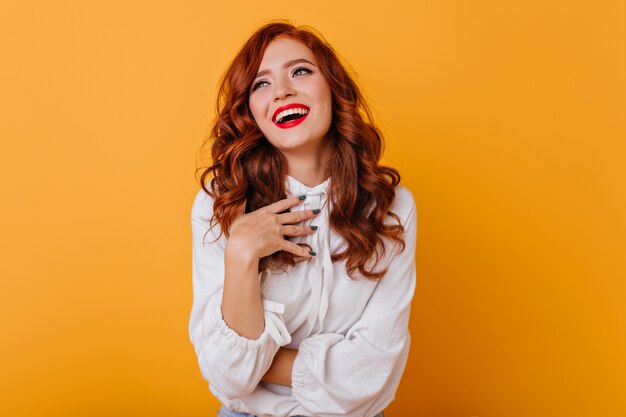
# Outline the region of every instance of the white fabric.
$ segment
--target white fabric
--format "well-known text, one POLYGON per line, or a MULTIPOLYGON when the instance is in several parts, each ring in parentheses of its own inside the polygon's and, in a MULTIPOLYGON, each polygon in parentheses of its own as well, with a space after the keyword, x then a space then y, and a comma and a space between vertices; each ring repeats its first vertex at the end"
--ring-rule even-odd
MULTIPOLYGON (((220 314, 224 275, 223 255, 226 242, 224 235, 214 242, 220 231, 219 223, 209 230, 208 223, 213 211, 211 198, 202 190, 197 193, 192 209, 193 261, 193 285, 194 295, 189 324, 190 338, 196 352, 203 377, 208 381, 211 392, 230 410, 254 414, 260 417, 280 416, 339 416, 366 417, 376 415, 393 400, 407 361, 410 342, 408 323, 416 277, 415 260, 417 218, 413 196, 407 188, 397 185, 395 199, 390 210, 399 216, 405 229, 406 250, 398 255, 392 243, 387 242, 385 256, 375 269, 389 268, 386 275, 377 282, 364 279, 350 280, 345 270, 345 261, 332 263, 330 256, 346 247, 346 241, 329 228, 330 201, 327 197, 331 178, 315 187, 308 187, 289 175, 286 184, 287 195, 306 194, 308 198, 291 210, 322 209, 319 215, 300 224, 319 226, 318 231, 311 235, 290 238, 297 243, 308 243, 318 255, 313 259, 299 263, 284 273, 272 274, 264 270, 260 275, 266 329, 257 340, 247 339, 228 327, 220 314), (299 350, 293 367, 291 388, 260 381, 280 346, 299 350)), ((385 223, 398 224, 389 215, 385 223)))

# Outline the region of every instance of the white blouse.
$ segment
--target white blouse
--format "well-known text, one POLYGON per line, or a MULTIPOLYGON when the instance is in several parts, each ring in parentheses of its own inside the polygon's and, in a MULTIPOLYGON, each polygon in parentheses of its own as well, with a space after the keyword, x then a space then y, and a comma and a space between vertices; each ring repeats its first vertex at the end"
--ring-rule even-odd
MULTIPOLYGON (((197 356, 202 375, 209 383, 209 389, 218 400, 230 410, 248 413, 261 417, 316 416, 330 417, 335 416, 370 417, 380 412, 393 400, 407 361, 410 343, 408 324, 416 277, 415 260, 417 218, 413 196, 405 186, 397 185, 395 199, 390 210, 399 216, 405 229, 405 250, 399 255, 391 242, 385 241, 386 253, 374 270, 389 266, 386 275, 377 282, 364 279, 350 280, 345 270, 345 260, 332 264, 330 256, 346 247, 346 241, 329 228, 330 201, 327 196, 331 178, 314 187, 308 187, 289 175, 285 184, 287 195, 306 194, 304 202, 294 207, 291 211, 320 208, 320 215, 299 224, 320 226, 314 234, 290 238, 297 243, 308 243, 317 254, 313 259, 297 263, 285 273, 275 274, 265 271, 259 274, 264 311, 265 327, 260 337, 254 340, 243 337, 229 327, 222 318, 221 305, 224 277, 224 251, 227 239, 223 236, 213 242, 220 233, 219 223, 209 230, 209 220, 213 212, 213 200, 202 189, 197 193, 191 212, 193 248, 193 302, 189 325, 189 334, 197 356), (269 368, 279 347, 299 349, 293 367, 291 388, 260 381, 269 368)), ((386 223, 397 224, 396 220, 387 215, 386 223)))

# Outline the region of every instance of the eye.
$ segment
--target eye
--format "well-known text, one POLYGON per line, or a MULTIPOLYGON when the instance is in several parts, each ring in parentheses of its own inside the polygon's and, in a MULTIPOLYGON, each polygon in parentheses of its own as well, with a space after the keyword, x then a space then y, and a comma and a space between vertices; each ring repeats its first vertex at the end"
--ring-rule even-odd
POLYGON ((311 73, 312 71, 304 67, 299 67, 295 69, 293 73, 294 75, 301 71, 305 71, 305 75, 307 73, 311 73))
MULTIPOLYGON (((304 72, 301 74, 305 74, 312 73, 312 71, 307 68, 303 67, 299 67, 295 69, 294 68, 293 74, 294 76, 299 73, 304 72)), ((265 81, 260 81, 256 83, 252 86, 252 91, 254 91, 262 86, 262 84, 267 84, 267 82, 265 81)))
POLYGON ((256 83, 255 83, 252 89, 252 91, 254 91, 262 85, 263 84, 268 82, 264 81, 260 81, 256 83))

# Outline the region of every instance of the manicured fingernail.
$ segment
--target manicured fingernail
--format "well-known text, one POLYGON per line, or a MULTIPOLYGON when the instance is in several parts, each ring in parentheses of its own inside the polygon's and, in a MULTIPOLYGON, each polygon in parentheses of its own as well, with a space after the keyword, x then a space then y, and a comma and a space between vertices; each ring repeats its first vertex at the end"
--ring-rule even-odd
POLYGON ((318 228, 318 226, 314 225, 313 225, 309 227, 313 230, 317 230, 318 228))
POLYGON ((313 211, 313 214, 318 214, 321 210, 319 209, 315 209, 311 211, 313 211))
POLYGON ((306 195, 300 195, 299 198, 300 200, 304 200, 306 197, 306 195))
POLYGON ((309 254, 313 256, 316 256, 316 252, 314 251, 310 251, 309 254))

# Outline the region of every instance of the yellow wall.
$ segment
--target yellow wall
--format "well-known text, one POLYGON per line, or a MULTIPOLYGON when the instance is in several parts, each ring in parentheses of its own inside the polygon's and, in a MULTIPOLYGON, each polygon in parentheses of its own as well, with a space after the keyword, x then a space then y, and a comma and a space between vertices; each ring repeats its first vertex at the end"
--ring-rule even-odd
POLYGON ((419 212, 418 281, 411 323, 413 342, 409 364, 395 402, 387 409, 387 416, 460 417, 626 416, 626 270, 625 245, 626 127, 626 7, 624 1, 417 1, 347 2, 335 1, 277 2, 92 2, 75 0, 63 2, 6 1, 0 7, 0 135, 2 142, 0 171, 2 248, 0 305, 1 335, 0 414, 10 416, 213 416, 218 408, 199 372, 186 329, 191 300, 190 207, 197 188, 194 177, 195 155, 212 117, 217 79, 248 34, 271 17, 283 17, 318 28, 354 68, 389 143, 384 161, 398 168, 415 196, 419 212))

